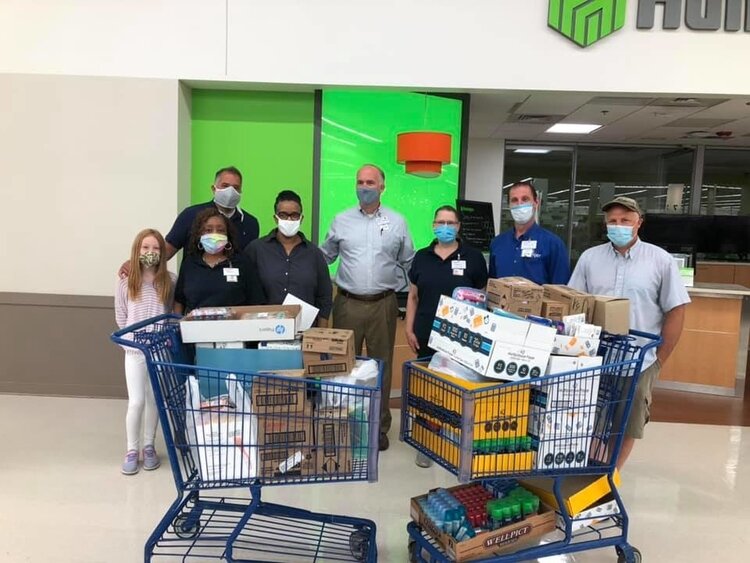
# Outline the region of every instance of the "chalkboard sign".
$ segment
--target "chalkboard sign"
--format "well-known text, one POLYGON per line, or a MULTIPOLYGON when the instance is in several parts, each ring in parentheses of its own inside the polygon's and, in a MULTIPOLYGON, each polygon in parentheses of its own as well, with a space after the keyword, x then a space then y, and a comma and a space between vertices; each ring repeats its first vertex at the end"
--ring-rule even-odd
POLYGON ((495 235, 492 204, 488 202, 484 202, 464 200, 459 200, 456 201, 458 211, 462 214, 461 233, 461 238, 469 244, 483 252, 489 252, 490 248, 490 244, 495 235))

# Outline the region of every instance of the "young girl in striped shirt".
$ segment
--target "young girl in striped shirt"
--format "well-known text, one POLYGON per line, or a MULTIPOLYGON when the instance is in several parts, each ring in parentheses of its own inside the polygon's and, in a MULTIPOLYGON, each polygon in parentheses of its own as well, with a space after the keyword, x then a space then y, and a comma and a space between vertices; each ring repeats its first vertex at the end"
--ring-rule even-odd
MULTIPOLYGON (((132 247, 130 264, 139 266, 131 269, 129 276, 118 281, 115 297, 115 316, 117 325, 122 328, 172 310, 175 276, 168 271, 162 256, 166 256, 166 243, 161 234, 154 229, 146 229, 137 234, 132 247)), ((128 394, 128 406, 126 418, 127 452, 121 470, 124 475, 137 474, 141 433, 143 429, 143 468, 149 471, 159 467, 161 462, 154 448, 154 442, 158 421, 158 415, 144 355, 141 351, 131 348, 125 348, 125 371, 128 394), (142 430, 141 420, 145 418, 142 430)))

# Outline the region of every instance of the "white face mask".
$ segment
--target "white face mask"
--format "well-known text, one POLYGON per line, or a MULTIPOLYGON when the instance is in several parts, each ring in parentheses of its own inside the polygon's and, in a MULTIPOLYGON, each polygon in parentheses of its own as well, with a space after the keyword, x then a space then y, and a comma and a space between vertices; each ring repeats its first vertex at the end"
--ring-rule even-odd
POLYGON ((522 204, 517 206, 509 208, 513 219, 516 224, 524 225, 529 222, 534 216, 534 206, 531 204, 522 204))
POLYGON ((289 237, 295 236, 298 232, 300 228, 301 223, 301 219, 297 220, 286 220, 280 219, 276 217, 278 221, 278 228, 282 235, 289 237))
POLYGON ((225 188, 215 188, 214 197, 214 202, 219 206, 232 209, 236 208, 241 199, 241 195, 232 185, 225 188))

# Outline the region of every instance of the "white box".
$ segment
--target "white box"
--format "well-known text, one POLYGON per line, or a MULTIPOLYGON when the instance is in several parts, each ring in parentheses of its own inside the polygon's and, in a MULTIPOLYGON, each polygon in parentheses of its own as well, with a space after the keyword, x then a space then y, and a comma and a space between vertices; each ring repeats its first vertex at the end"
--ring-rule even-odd
POLYGON ((456 361, 483 376, 510 381, 520 381, 541 376, 545 371, 556 330, 552 328, 522 320, 508 318, 475 307, 468 303, 455 300, 442 295, 437 309, 428 345, 435 350, 449 355, 456 361))
POLYGON ((557 355, 578 356, 596 356, 601 342, 597 339, 590 339, 574 336, 560 335, 556 334, 553 341, 552 353, 557 355))
POLYGON ((541 440, 578 436, 589 436, 594 432, 596 419, 596 406, 591 406, 560 409, 548 408, 532 405, 530 410, 529 419, 530 420, 528 434, 541 440))
POLYGON ((547 470, 586 467, 588 464, 591 436, 582 436, 540 440, 532 439, 532 448, 535 452, 534 457, 534 468, 541 470, 547 470))
POLYGON ((260 306, 234 307, 230 308, 234 318, 229 319, 213 320, 191 319, 187 317, 180 322, 182 341, 186 343, 215 342, 238 342, 280 340, 288 340, 294 337, 302 309, 297 305, 260 306), (252 315, 254 318, 241 318, 245 315, 252 315))
MULTIPOLYGON (((570 516, 573 520, 571 523, 571 532, 574 533, 584 528, 616 515, 620 514, 618 503, 614 499, 610 494, 602 502, 575 515, 570 516)), ((565 522, 560 513, 558 511, 557 518, 557 524, 561 529, 565 530, 565 522)))

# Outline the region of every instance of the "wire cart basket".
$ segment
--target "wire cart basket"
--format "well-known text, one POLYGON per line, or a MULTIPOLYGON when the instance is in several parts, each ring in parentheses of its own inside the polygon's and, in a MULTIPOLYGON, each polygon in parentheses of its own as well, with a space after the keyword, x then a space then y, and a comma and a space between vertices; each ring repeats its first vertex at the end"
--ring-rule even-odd
POLYGON ((488 496, 501 497, 519 483, 523 486, 541 480, 546 482, 549 493, 543 504, 553 505, 538 511, 547 529, 541 542, 527 538, 530 547, 522 548, 521 536, 531 533, 531 526, 508 527, 509 533, 489 535, 481 557, 462 550, 462 544, 426 516, 425 500, 412 501, 412 520, 408 525, 410 562, 430 563, 469 560, 502 563, 527 560, 607 547, 615 547, 619 562, 640 563, 641 553, 628 544, 628 516, 617 488, 619 477, 616 466, 644 356, 661 342, 659 336, 631 330, 628 336, 603 335, 598 352, 601 359, 598 366, 592 357, 581 368, 512 383, 475 383, 429 370, 424 362, 405 362, 403 369, 401 439, 457 477, 460 483, 478 483, 488 496), (596 477, 612 492, 608 511, 595 519, 571 516, 563 494, 565 479, 596 477))
POLYGON ((377 384, 371 387, 261 373, 222 370, 192 365, 184 359, 193 356, 189 346, 182 342, 178 316, 162 315, 114 332, 112 339, 115 343, 140 350, 145 357, 178 495, 145 544, 144 560, 165 556, 182 562, 205 558, 239 562, 302 562, 377 561, 376 524, 368 519, 322 514, 262 501, 261 491, 263 486, 364 481, 377 482, 380 395, 383 365, 377 361, 377 384), (249 489, 250 496, 225 497, 222 489, 249 489))

